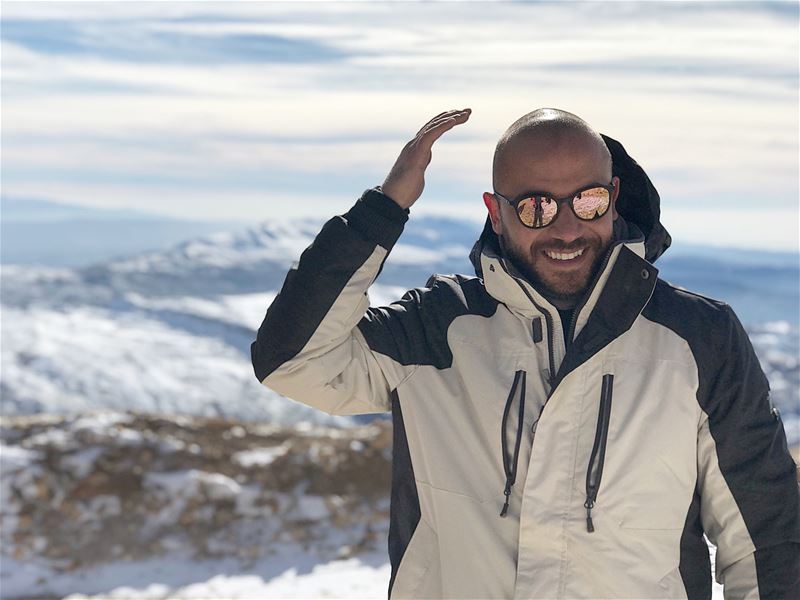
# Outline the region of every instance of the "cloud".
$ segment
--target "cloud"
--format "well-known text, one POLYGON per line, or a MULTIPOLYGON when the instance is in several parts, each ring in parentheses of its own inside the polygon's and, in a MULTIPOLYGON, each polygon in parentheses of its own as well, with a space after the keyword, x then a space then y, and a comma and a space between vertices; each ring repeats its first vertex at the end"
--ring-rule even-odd
POLYGON ((301 39, 258 32, 253 33, 201 31, 194 32, 166 31, 150 27, 145 23, 136 28, 125 22, 93 22, 79 23, 60 20, 44 20, 6 19, 3 23, 3 38, 34 52, 67 57, 101 57, 107 60, 127 62, 200 64, 217 66, 228 63, 255 63, 274 62, 285 63, 324 62, 340 60, 348 55, 342 50, 311 39, 301 39))
POLYGON ((314 195, 310 202, 277 202, 270 211, 317 213, 380 182, 404 144, 431 116, 449 108, 473 107, 470 122, 437 141, 425 188, 429 206, 451 210, 452 198, 475 198, 490 185, 493 143, 512 120, 538 106, 556 106, 580 115, 598 130, 619 140, 648 172, 669 206, 687 208, 699 201, 739 212, 750 206, 754 189, 764 207, 795 211, 798 193, 798 125, 797 12, 755 3, 527 3, 425 3, 397 5, 386 3, 10 3, 3 5, 2 55, 3 190, 78 202, 139 206, 195 217, 263 215, 254 199, 314 195))

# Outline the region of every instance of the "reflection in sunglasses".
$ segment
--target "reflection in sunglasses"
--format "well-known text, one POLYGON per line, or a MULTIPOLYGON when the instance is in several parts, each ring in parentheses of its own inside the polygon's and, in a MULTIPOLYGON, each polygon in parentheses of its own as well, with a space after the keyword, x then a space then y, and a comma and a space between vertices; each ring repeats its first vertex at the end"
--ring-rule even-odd
MULTIPOLYGON (((559 214, 562 205, 568 203, 574 213, 579 219, 588 221, 603 217, 610 205, 610 199, 611 187, 600 186, 580 191, 570 198, 557 199, 547 196, 533 196, 521 199, 516 204, 516 212, 523 225, 530 228, 540 228, 551 224, 559 214)), ((496 194, 504 199, 502 195, 496 194)))

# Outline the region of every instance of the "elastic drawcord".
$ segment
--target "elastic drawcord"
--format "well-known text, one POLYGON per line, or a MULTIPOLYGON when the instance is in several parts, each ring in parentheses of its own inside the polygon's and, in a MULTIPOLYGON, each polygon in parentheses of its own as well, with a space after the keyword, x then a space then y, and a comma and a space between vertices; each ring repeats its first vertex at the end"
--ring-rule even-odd
POLYGON ((518 370, 515 374, 514 380, 505 405, 502 422, 501 438, 504 470, 506 477, 505 486, 503 492, 506 498, 499 516, 505 517, 508 510, 511 488, 515 482, 519 454, 524 424, 524 414, 526 371, 518 370), (506 426, 515 394, 519 385, 520 391, 519 410, 516 439, 513 458, 509 461, 506 437, 506 426))

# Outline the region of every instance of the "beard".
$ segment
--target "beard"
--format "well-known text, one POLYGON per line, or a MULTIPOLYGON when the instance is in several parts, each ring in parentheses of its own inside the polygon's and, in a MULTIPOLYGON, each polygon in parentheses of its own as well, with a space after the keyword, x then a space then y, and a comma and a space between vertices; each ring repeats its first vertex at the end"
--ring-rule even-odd
POLYGON ((499 243, 504 255, 519 273, 541 294, 559 308, 568 308, 574 306, 581 299, 595 279, 611 246, 612 239, 604 240, 598 237, 580 238, 568 246, 551 243, 534 244, 527 249, 517 247, 503 235, 498 235, 499 243), (557 252, 569 253, 579 248, 585 248, 584 254, 588 254, 582 266, 573 270, 562 270, 554 269, 552 264, 548 264, 549 259, 542 255, 545 249, 557 252))

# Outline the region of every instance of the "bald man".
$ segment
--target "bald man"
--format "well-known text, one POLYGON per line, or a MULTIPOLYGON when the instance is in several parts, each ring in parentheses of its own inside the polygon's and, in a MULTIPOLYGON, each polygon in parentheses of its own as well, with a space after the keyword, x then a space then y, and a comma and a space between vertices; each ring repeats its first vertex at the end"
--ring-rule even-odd
POLYGON ((800 494, 780 415, 770 402, 768 383, 740 321, 726 303, 674 287, 660 278, 653 264, 671 243, 660 221, 659 196, 643 169, 616 140, 596 132, 575 114, 547 108, 530 112, 511 125, 497 144, 493 166, 493 191, 483 193, 487 223, 469 255, 476 275, 435 275, 388 307, 370 308, 368 292, 422 192, 434 142, 448 130, 469 120, 470 109, 448 111, 435 116, 407 143, 382 185, 368 189, 348 212, 329 220, 286 278, 250 349, 258 381, 286 396, 334 415, 392 411, 394 431, 389 549, 391 567, 389 598, 711 598, 711 565, 705 536, 717 546, 715 575, 727 598, 800 598, 800 494))

